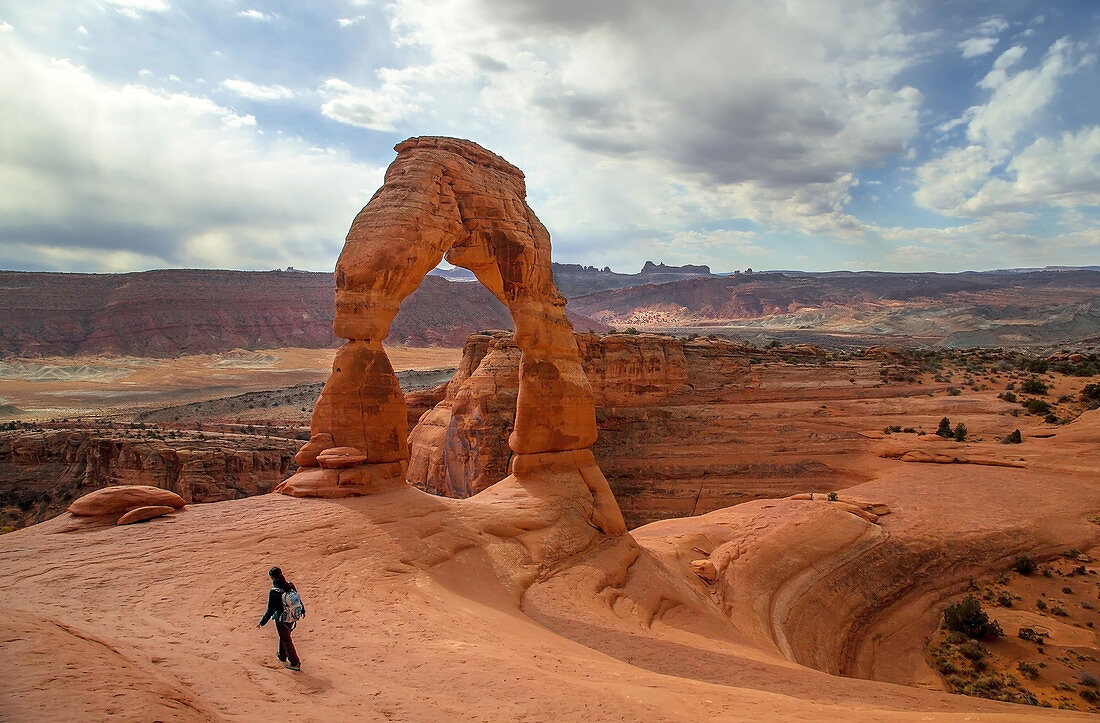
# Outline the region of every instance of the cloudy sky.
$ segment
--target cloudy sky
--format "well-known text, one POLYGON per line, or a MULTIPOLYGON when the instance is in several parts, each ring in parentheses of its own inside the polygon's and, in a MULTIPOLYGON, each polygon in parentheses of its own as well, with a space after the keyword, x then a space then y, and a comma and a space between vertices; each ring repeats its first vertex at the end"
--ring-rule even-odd
POLYGON ((528 176, 529 202, 551 231, 556 259, 636 271, 646 259, 710 265, 721 272, 741 268, 944 270, 1100 264, 1100 2, 809 0, 321 0, 307 3, 241 0, 0 0, 0 269, 122 271, 169 267, 331 270, 353 216, 379 185, 396 143, 412 135, 449 135, 473 139, 519 166, 528 176))

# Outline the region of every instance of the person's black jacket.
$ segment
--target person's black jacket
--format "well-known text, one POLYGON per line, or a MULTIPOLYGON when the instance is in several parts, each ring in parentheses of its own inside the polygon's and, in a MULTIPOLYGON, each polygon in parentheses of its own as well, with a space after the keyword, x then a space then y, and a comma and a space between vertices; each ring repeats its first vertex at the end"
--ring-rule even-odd
POLYGON ((268 604, 267 610, 258 625, 263 626, 271 619, 279 621, 283 610, 282 594, 286 591, 295 591, 296 589, 292 583, 287 582, 287 588, 283 589, 273 586, 269 592, 268 604))

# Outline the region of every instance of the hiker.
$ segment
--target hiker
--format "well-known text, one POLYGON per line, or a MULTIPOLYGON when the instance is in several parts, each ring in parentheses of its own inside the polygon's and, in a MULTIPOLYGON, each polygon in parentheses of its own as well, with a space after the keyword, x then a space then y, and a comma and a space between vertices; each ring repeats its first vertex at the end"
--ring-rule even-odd
POLYGON ((270 619, 274 619, 279 638, 278 659, 285 663, 286 668, 297 671, 302 667, 290 634, 299 619, 305 615, 305 609, 294 585, 286 580, 280 568, 274 567, 268 572, 272 582, 272 587, 269 593, 267 609, 257 627, 263 627, 270 619))

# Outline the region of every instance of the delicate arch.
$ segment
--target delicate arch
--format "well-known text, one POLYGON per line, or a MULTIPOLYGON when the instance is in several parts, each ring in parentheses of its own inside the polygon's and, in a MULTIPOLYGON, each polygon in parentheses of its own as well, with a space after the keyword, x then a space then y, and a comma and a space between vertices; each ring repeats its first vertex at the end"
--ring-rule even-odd
MULTIPOLYGON (((565 301, 552 280, 549 233, 527 204, 522 171, 471 141, 421 136, 396 145, 398 156, 387 170, 384 184, 354 220, 337 264, 335 333, 348 341, 337 353, 332 372, 316 404, 311 421, 311 439, 295 457, 304 469, 281 486, 280 492, 336 497, 376 490, 379 478, 403 478, 409 456, 404 398, 382 345, 401 303, 442 259, 470 270, 509 309, 515 325, 515 340, 522 353, 515 425, 508 442, 516 457, 587 450, 596 440, 594 402, 565 310, 565 301)), ((602 478, 589 453, 562 457, 580 460, 602 478)))

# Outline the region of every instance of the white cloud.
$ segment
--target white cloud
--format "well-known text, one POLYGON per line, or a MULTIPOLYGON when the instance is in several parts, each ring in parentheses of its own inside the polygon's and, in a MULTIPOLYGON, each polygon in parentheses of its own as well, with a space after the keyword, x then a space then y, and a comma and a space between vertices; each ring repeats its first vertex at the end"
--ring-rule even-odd
POLYGON ((255 20, 264 21, 272 20, 273 15, 265 14, 257 9, 245 9, 247 10, 238 11, 237 15, 243 17, 255 20))
POLYGON ((13 26, 9 23, 5 21, 0 21, 0 32, 8 32, 14 30, 13 26))
POLYGON ((959 209, 970 215, 990 213, 1039 205, 1074 207, 1081 206, 1100 206, 1100 126, 1091 126, 1076 133, 1066 132, 1057 138, 1040 138, 1015 156, 1007 166, 1005 176, 991 179, 961 205, 959 209))
POLYGON ((1100 166, 1095 162, 1098 137, 1095 126, 1064 134, 1058 139, 1039 137, 1021 148, 1020 139, 1028 137, 1057 93, 1061 79, 1090 62, 1089 57, 1079 58, 1080 48, 1064 38, 1053 43, 1035 67, 1018 69, 1027 52, 1021 44, 1011 47, 995 59, 990 70, 977 85, 992 92, 985 104, 969 108, 962 118, 938 126, 944 132, 965 121, 967 146, 951 148, 916 168, 917 187, 912 197, 918 204, 947 215, 973 217, 996 211, 1097 203, 1097 187, 1100 183, 1100 166))
POLYGON ((142 12, 163 12, 169 9, 168 3, 163 0, 105 0, 106 3, 114 7, 117 12, 133 19, 139 19, 142 12))
POLYGON ((319 90, 326 99, 321 108, 322 114, 326 117, 347 124, 378 131, 393 131, 395 122, 419 110, 418 106, 410 100, 408 91, 398 85, 391 83, 385 83, 377 90, 357 87, 339 79, 328 79, 319 90))
POLYGON ((962 58, 969 59, 987 54, 992 51, 999 41, 997 37, 972 37, 958 43, 957 45, 962 51, 962 58))
POLYGON ((998 34, 1009 28, 1009 23, 1002 16, 996 15, 985 19, 976 27, 976 32, 990 36, 998 34))
POLYGON ((305 142, 259 135, 253 117, 240 115, 206 98, 160 91, 142 85, 110 86, 95 79, 88 71, 65 60, 51 60, 10 42, 0 41, 0 63, 10 71, 0 75, 0 116, 8 119, 0 139, 0 255, 5 267, 105 270, 174 266, 264 268, 289 265, 323 270, 333 265, 349 221, 381 181, 381 168, 366 167, 332 151, 314 152, 305 142))
POLYGON ((906 153, 919 128, 920 93, 897 79, 915 61, 922 38, 902 31, 898 4, 876 0, 850 0, 830 6, 701 0, 687 13, 681 5, 610 0, 598 3, 547 3, 534 0, 397 0, 390 8, 395 39, 418 62, 379 71, 380 87, 366 90, 338 80, 325 84, 323 113, 331 119, 375 130, 395 129, 493 139, 493 148, 526 170, 536 206, 564 253, 606 254, 593 262, 614 264, 633 255, 637 239, 660 239, 671 248, 674 234, 700 223, 738 217, 808 229, 852 227, 843 210, 857 171, 906 153), (592 238, 603 229, 604 249, 592 249, 592 238))
POLYGON ((338 18, 337 21, 338 25, 342 28, 356 25, 367 18, 363 15, 359 15, 351 18, 338 18))
POLYGON ((282 100, 294 97, 294 91, 281 85, 260 85, 238 79, 228 79, 220 83, 223 87, 243 97, 254 100, 282 100))

